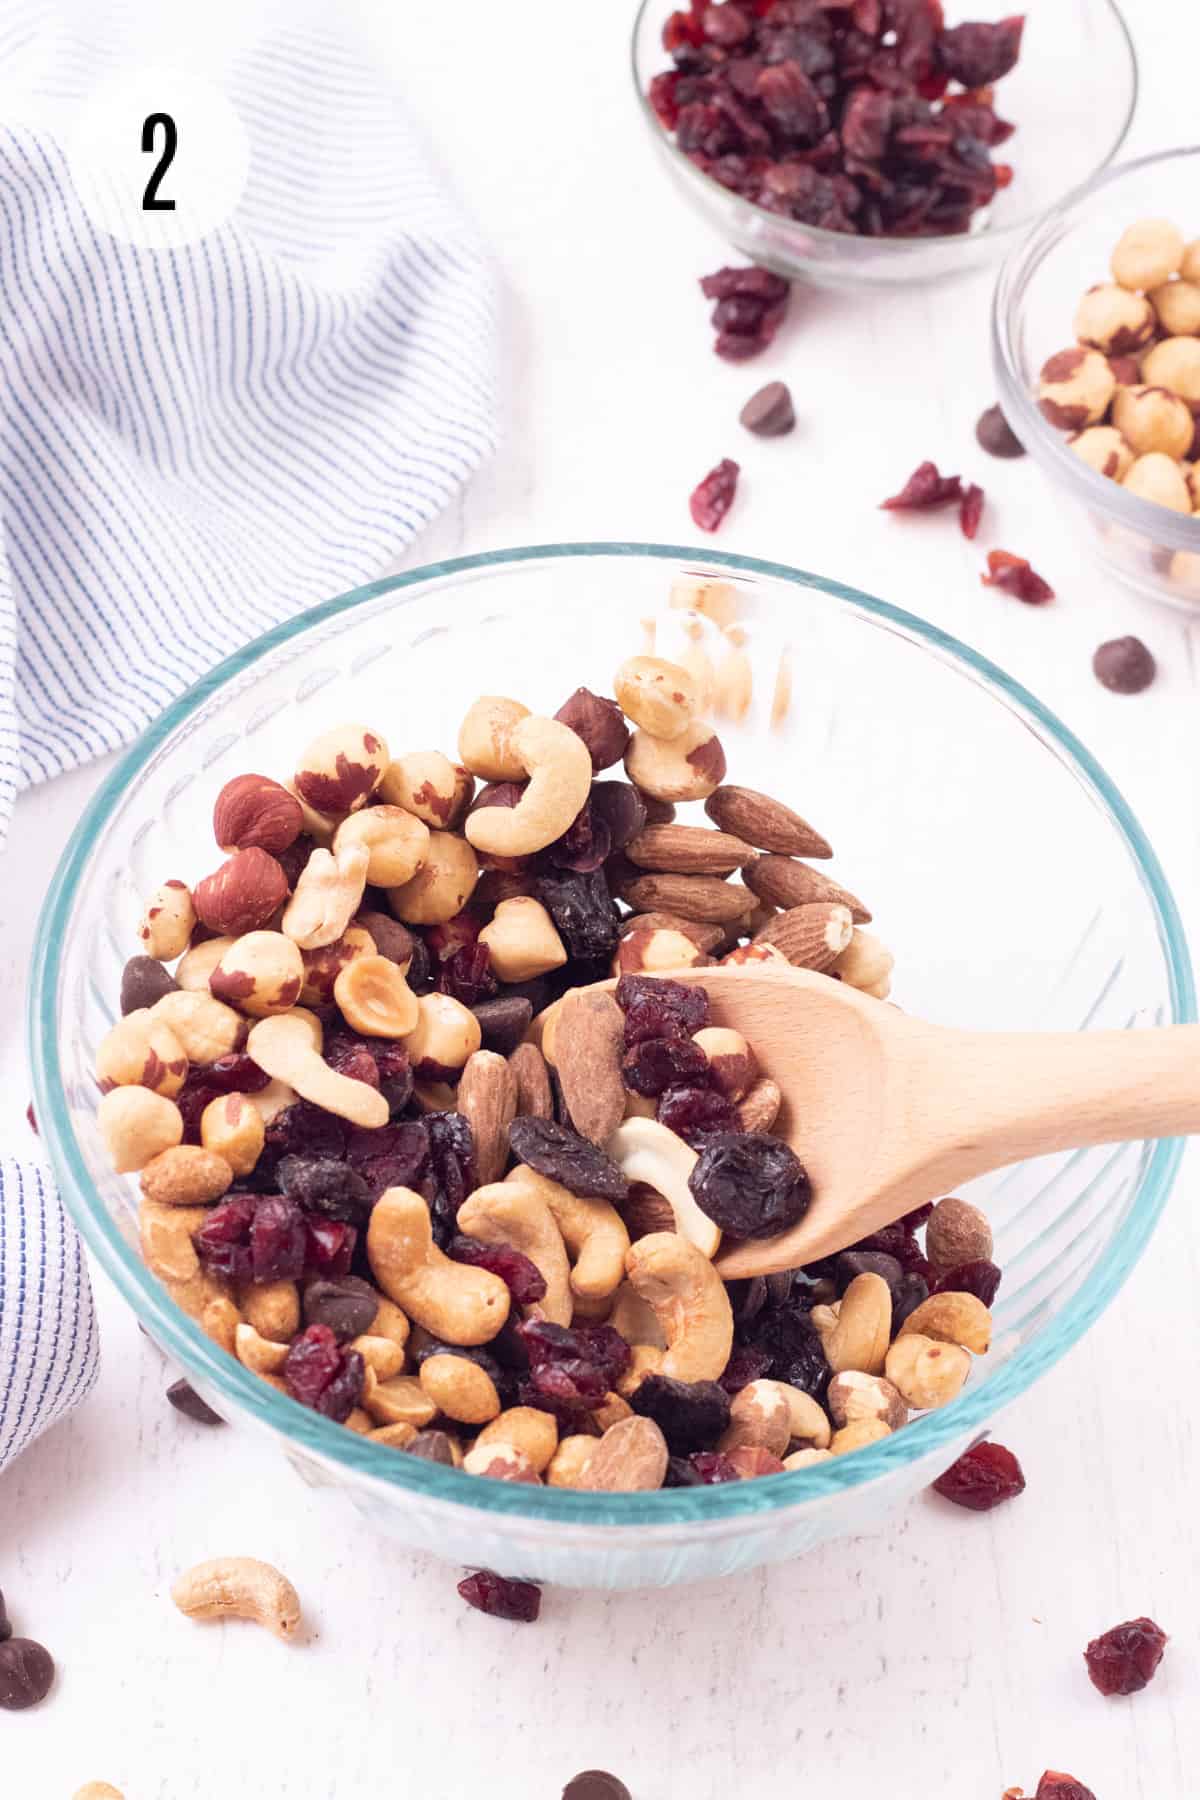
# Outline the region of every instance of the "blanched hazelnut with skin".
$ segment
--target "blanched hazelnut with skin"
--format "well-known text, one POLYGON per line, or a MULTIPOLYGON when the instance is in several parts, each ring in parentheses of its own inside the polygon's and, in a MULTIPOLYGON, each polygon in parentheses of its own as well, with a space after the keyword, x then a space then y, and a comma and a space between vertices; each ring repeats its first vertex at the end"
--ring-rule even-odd
POLYGON ((343 821, 334 835, 334 851, 349 843, 361 843, 368 850, 367 882, 375 886, 388 887, 402 885, 417 873, 428 849, 430 834, 428 825, 397 806, 378 805, 364 808, 343 821))
POLYGON ((316 1007, 332 1002, 336 979, 348 963, 358 958, 377 954, 377 946, 369 930, 359 925, 350 925, 338 939, 327 945, 301 952, 304 977, 299 999, 304 1007, 316 1007))
POLYGON ((706 1027, 694 1034, 693 1040, 704 1052, 709 1062, 709 1077, 713 1086, 728 1099, 737 1103, 745 1097, 757 1077, 757 1063, 751 1046, 740 1032, 728 1027, 706 1027))
POLYGON ((480 1024, 470 1010, 448 995, 432 993, 420 997, 417 1003, 418 1015, 416 1026, 405 1038, 404 1043, 416 1075, 435 1079, 444 1071, 458 1071, 481 1046, 482 1036, 480 1024))
POLYGON ((655 737, 669 740, 679 737, 689 726, 697 709, 697 695, 694 681, 685 668, 661 658, 641 655, 628 658, 617 671, 614 686, 617 701, 624 713, 638 726, 655 737))
POLYGON ((538 900, 524 896, 500 902, 491 921, 480 933, 478 941, 488 948, 494 974, 503 982, 524 982, 566 964, 567 952, 548 912, 538 900))
POLYGON ((511 742, 513 730, 529 713, 529 709, 518 701, 502 696, 481 696, 469 709, 460 728, 458 746, 460 760, 472 774, 490 782, 522 780, 526 772, 511 742))
POLYGON ((183 1087, 188 1071, 188 1058, 178 1038, 167 1022, 146 1007, 128 1013, 108 1032, 97 1048, 96 1075, 103 1090, 126 1086, 140 1086, 172 1099, 183 1087))
POLYGON ((1158 451, 1174 459, 1182 458, 1190 447, 1194 432, 1194 422, 1189 407, 1183 399, 1165 388, 1137 385, 1117 389, 1112 408, 1112 422, 1137 457, 1158 451))
POLYGON ((239 938, 223 955, 210 977, 209 986, 214 997, 252 1017, 263 1017, 287 1011, 299 999, 304 977, 301 952, 293 941, 278 931, 255 931, 239 938))
POLYGON ((1181 232, 1169 221, 1158 219, 1143 219, 1131 225, 1124 231, 1112 253, 1110 267, 1115 280, 1124 288, 1144 292, 1157 288, 1178 271, 1183 260, 1185 247, 1181 232))
MULTIPOLYGON (((1098 473, 1120 482, 1133 464, 1133 452, 1115 426, 1093 426, 1068 439, 1068 448, 1098 473)), ((1117 403, 1125 390, 1117 388, 1117 403)))
POLYGON ((141 1169, 161 1152, 182 1142, 183 1120, 178 1106, 172 1101, 141 1086, 122 1086, 104 1095, 97 1108, 97 1124, 114 1170, 118 1173, 130 1173, 141 1169))
POLYGON ((1170 336, 1188 336, 1200 332, 1200 281, 1180 279, 1165 284, 1153 290, 1149 297, 1161 326, 1170 336))
POLYGON ((1061 429, 1077 431, 1102 420, 1115 390, 1115 378, 1104 356, 1098 350, 1077 347, 1054 354, 1042 367, 1039 382, 1039 407, 1050 423, 1061 429))
POLYGON ((205 1107, 200 1120, 200 1134, 203 1147, 224 1159, 236 1176, 248 1174, 253 1170, 262 1151, 265 1139, 265 1125, 260 1113, 247 1095, 235 1092, 216 1097, 205 1107))
POLYGON ((896 1388, 885 1377, 868 1375, 854 1371, 847 1371, 833 1376, 827 1394, 827 1406, 835 1425, 839 1428, 863 1420, 879 1420, 893 1431, 907 1422, 907 1406, 896 1388))
POLYGON ((387 745, 378 733, 359 723, 339 725, 324 733, 310 743, 301 757, 293 779, 296 792, 301 801, 325 815, 336 818, 355 811, 364 805, 379 785, 390 761, 387 745))
POLYGON ((187 951, 180 961, 175 972, 175 979, 178 987, 187 991, 209 992, 211 975, 226 952, 239 941, 235 936, 220 936, 207 939, 187 951))
POLYGON ((626 973, 653 973, 708 964, 712 959, 690 938, 680 931, 666 928, 637 929, 636 925, 621 938, 613 963, 613 973, 619 976, 626 973))
POLYGON ((705 722, 695 721, 670 742, 639 730, 634 734, 625 758, 625 769, 630 780, 642 791, 655 799, 672 802, 682 802, 707 799, 723 781, 726 773, 726 760, 720 741, 705 722))
POLYGON ((1136 458, 1121 484, 1130 493, 1179 513, 1190 514, 1192 510, 1187 483, 1177 461, 1161 453, 1153 453, 1136 458))
POLYGON ((364 1036, 390 1039, 404 1037, 414 1030, 418 1019, 418 1002, 398 966, 386 958, 377 955, 354 958, 339 972, 334 985, 334 999, 351 1029, 364 1036))
POLYGON ((1140 348, 1152 339, 1156 324, 1156 311, 1149 299, 1115 284, 1101 284, 1090 289, 1081 300, 1075 316, 1075 333, 1079 342, 1109 355, 1119 355, 1140 348))
POLYGON ((404 754, 389 765, 378 790, 381 801, 399 807, 433 829, 446 830, 457 824, 465 813, 474 789, 474 780, 469 770, 453 762, 439 750, 404 754))
POLYGON ((246 1038, 247 1020, 211 994, 178 990, 164 995, 151 1010, 158 1019, 166 1020, 191 1063, 206 1066, 240 1048, 246 1038))
POLYGON ((1178 336, 1165 339, 1146 352, 1140 364, 1144 384, 1163 387, 1180 396, 1189 403, 1200 403, 1200 337, 1178 336))
POLYGON ((172 879, 165 882, 152 893, 147 902, 138 931, 138 936, 145 954, 161 961, 172 961, 185 951, 196 922, 196 915, 190 891, 182 881, 172 879))
POLYGON ((886 999, 891 991, 890 975, 894 965, 894 958, 891 953, 876 935, 860 927, 855 927, 849 943, 832 964, 832 972, 840 976, 844 983, 875 998, 886 999))
POLYGON ((399 919, 408 924, 443 924, 463 910, 474 889, 478 875, 478 863, 473 849, 465 839, 453 833, 434 830, 430 832, 428 845, 422 865, 411 881, 387 890, 389 906, 399 919))

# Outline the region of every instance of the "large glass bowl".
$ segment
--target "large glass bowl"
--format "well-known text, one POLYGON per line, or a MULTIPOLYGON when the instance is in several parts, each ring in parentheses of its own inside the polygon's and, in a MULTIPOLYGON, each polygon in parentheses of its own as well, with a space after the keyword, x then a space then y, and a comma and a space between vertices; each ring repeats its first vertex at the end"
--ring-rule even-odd
POLYGON ((1194 612, 1200 605, 1200 517, 1177 513, 1133 494, 1087 465, 1068 448, 1068 435, 1045 420, 1036 403, 1039 370, 1050 355, 1074 344, 1073 319, 1081 296, 1090 285, 1108 279, 1109 257, 1125 226, 1145 217, 1174 219, 1188 240, 1200 234, 1200 146, 1150 156, 1111 169, 1048 214, 1006 260, 997 281, 992 310, 992 351, 997 386, 1004 413, 1040 468, 1068 503, 1063 510, 1085 548, 1104 569, 1139 596, 1194 612))
MULTIPOLYGON (((1193 1017, 1193 983, 1179 918, 1159 865, 1128 807, 1084 748, 1029 694, 973 652, 919 619, 828 580, 744 557, 630 543, 511 550, 438 564, 341 595, 255 641, 176 702, 125 757, 89 807, 58 869, 44 910, 35 956, 30 1028, 37 1115, 63 1194, 89 1246, 144 1324, 230 1422, 275 1435, 281 1457, 308 1481, 337 1488, 371 1526, 452 1560, 570 1585, 635 1586, 703 1578, 798 1554, 823 1539, 866 1529, 926 1485, 1075 1342, 1128 1276, 1165 1202, 1180 1156, 1178 1142, 1109 1147, 1035 1161, 976 1184, 994 1222, 1005 1279, 996 1311, 997 1344, 958 1401, 865 1451, 803 1472, 716 1487, 606 1496, 496 1483, 384 1449, 292 1403, 225 1355, 174 1305, 140 1261, 133 1237, 134 1181, 110 1173, 96 1127, 95 1047, 114 1019, 121 967, 134 946, 139 897, 165 876, 199 877, 216 861, 210 822, 213 794, 228 776, 250 769, 286 776, 301 745, 331 723, 359 716, 383 729, 394 751, 453 744, 461 714, 480 691, 513 693, 536 709, 554 709, 580 681, 608 691, 617 662, 641 645, 640 618, 664 606, 671 580, 684 569, 717 574, 740 586, 761 690, 747 723, 724 733, 734 778, 781 795, 834 839, 834 872, 870 900, 880 932, 897 954, 896 999, 915 1014, 972 1027, 1052 1029, 1159 1024, 1193 1017), (768 720, 774 666, 787 646, 794 666, 794 701, 782 729, 768 720)), ((305 1505, 304 1494, 280 1467, 280 1504, 305 1505)))
MULTIPOLYGON (((737 196, 700 171, 676 146, 646 99, 652 77, 672 65, 660 42, 663 24, 677 8, 676 0, 642 0, 634 26, 632 56, 638 103, 656 150, 679 194, 736 250, 788 277, 831 287, 898 284, 945 278, 985 265, 1000 255, 1051 205, 1091 178, 1119 152, 1133 116, 1138 90, 1137 60, 1129 32, 1114 0, 1058 0, 1029 9, 1020 62, 997 87, 998 111, 1019 128, 996 156, 1014 166, 1014 181, 977 215, 970 233, 930 238, 873 238, 826 231, 777 215, 737 196)), ((963 0, 946 8, 950 25, 967 18, 992 21, 1012 14, 1011 0, 963 0)))

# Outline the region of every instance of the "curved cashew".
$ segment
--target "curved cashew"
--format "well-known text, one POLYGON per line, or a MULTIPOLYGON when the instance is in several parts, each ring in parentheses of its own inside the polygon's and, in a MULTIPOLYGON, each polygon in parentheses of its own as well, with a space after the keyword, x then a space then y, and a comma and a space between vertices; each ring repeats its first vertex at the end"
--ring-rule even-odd
POLYGON ((614 1206, 604 1199, 580 1197, 523 1164, 511 1172, 504 1185, 530 1187, 546 1204, 573 1264, 569 1287, 583 1300, 601 1300, 615 1293, 624 1281, 625 1259, 630 1246, 629 1232, 614 1206))
POLYGON ((732 1308, 725 1285, 711 1264, 689 1240, 677 1233, 654 1233, 631 1246, 626 1261, 626 1272, 635 1291, 653 1306, 669 1346, 661 1362, 661 1372, 676 1379, 690 1381, 717 1380, 724 1371, 731 1353, 733 1338, 732 1308))
POLYGON ((191 1618, 216 1619, 234 1616, 253 1620, 287 1641, 295 1636, 300 1623, 300 1602, 294 1586, 280 1572, 267 1563, 248 1557, 225 1557, 197 1564, 178 1578, 171 1590, 173 1601, 180 1611, 191 1618))
POLYGON ((498 696, 482 696, 474 702, 463 720, 458 739, 458 750, 462 763, 474 774, 489 782, 521 779, 526 771, 512 743, 513 731, 529 714, 528 709, 515 700, 498 696))
POLYGON ((433 1242, 428 1205, 420 1195, 404 1187, 387 1188, 372 1211, 367 1230, 367 1255, 378 1286, 411 1318, 443 1342, 468 1346, 483 1344, 495 1336, 508 1318, 511 1297, 505 1282, 487 1270, 450 1261, 433 1242))
POLYGON ((334 853, 320 847, 311 851, 284 912, 281 926, 282 932, 303 950, 319 948, 333 943, 342 936, 361 903, 366 884, 370 854, 366 844, 353 842, 344 845, 334 853))
POLYGON ((460 1206, 456 1221, 461 1232, 479 1242, 494 1245, 509 1244, 527 1256, 538 1268, 546 1282, 546 1293, 536 1306, 546 1321, 567 1327, 571 1320, 570 1270, 565 1242, 544 1194, 531 1183, 502 1182, 480 1187, 460 1206))
POLYGON ((357 1336, 349 1343, 349 1348, 363 1357, 364 1364, 372 1368, 379 1382, 389 1381, 403 1371, 405 1360, 405 1350, 390 1337, 368 1333, 357 1336))
POLYGON ((628 1281, 623 1281, 616 1293, 608 1321, 628 1343, 652 1346, 661 1350, 666 1349, 666 1341, 653 1308, 637 1294, 628 1281))
POLYGON ((252 1026, 246 1048, 255 1062, 273 1079, 288 1083, 301 1097, 361 1127, 376 1128, 387 1124, 390 1115, 388 1102, 380 1092, 365 1083, 332 1070, 314 1046, 312 1024, 296 1010, 265 1019, 252 1026))
POLYGON ((234 1334, 234 1347, 237 1358, 246 1367, 259 1374, 280 1374, 289 1354, 289 1345, 263 1337, 253 1326, 243 1322, 237 1325, 234 1334))
POLYGON ((199 1315, 201 1327, 209 1337, 230 1355, 237 1355, 236 1333, 241 1321, 237 1306, 226 1294, 218 1294, 208 1300, 199 1315))
POLYGON ((406 1424, 418 1430, 429 1424, 436 1415, 437 1407, 416 1376, 399 1375, 382 1382, 371 1365, 366 1364, 361 1404, 372 1419, 381 1425, 406 1424))
POLYGON ((665 1352, 652 1344, 632 1344, 630 1362, 616 1382, 616 1392, 619 1398, 631 1399, 646 1374, 661 1372, 665 1352))
POLYGON ((631 1182, 642 1182, 656 1190, 671 1206, 677 1230, 708 1259, 714 1258, 721 1243, 721 1229, 700 1210, 690 1190, 689 1178, 698 1160, 697 1153, 678 1136, 656 1120, 631 1116, 620 1125, 609 1141, 606 1150, 631 1182))
POLYGON ((882 1375, 891 1338, 892 1298, 886 1282, 878 1274, 864 1273, 854 1278, 847 1289, 836 1313, 829 1307, 813 1308, 812 1321, 821 1337, 823 1348, 831 1369, 836 1374, 849 1370, 871 1375, 882 1375))
POLYGON ((521 720, 512 733, 511 744, 522 773, 529 773, 529 783, 515 808, 488 807, 469 814, 464 829, 471 844, 489 856, 524 856, 544 848, 565 832, 586 802, 592 781, 591 757, 582 739, 569 727, 557 721, 532 715, 521 720))
POLYGON ((248 1283, 237 1289, 237 1302, 243 1319, 263 1337, 287 1345, 300 1329, 301 1312, 299 1291, 295 1281, 281 1279, 264 1283, 248 1283))
POLYGON ((436 1354, 425 1359, 419 1371, 420 1384, 440 1413, 458 1422, 478 1426, 495 1419, 502 1409, 495 1383, 487 1371, 469 1358, 447 1354, 436 1354))
MULTIPOLYGON (((543 1474, 555 1455, 559 1445, 557 1420, 550 1414, 532 1407, 518 1406, 502 1412, 479 1432, 475 1445, 507 1444, 523 1452, 536 1474, 543 1474)), ((595 1439, 587 1438, 588 1445, 594 1447, 595 1439)))

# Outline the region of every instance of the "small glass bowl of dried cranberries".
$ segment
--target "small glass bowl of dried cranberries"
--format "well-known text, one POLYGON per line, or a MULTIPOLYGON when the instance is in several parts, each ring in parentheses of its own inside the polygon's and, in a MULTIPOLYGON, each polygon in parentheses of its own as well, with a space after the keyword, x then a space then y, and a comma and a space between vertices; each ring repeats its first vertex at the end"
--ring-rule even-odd
POLYGON ((1028 9, 988 0, 642 0, 633 35, 634 79, 647 126, 678 191, 738 250, 781 274, 830 286, 888 285, 940 278, 985 264, 1004 251, 1044 211, 1104 168, 1124 143, 1137 91, 1137 59, 1115 0, 1057 0, 1053 7, 1028 9))

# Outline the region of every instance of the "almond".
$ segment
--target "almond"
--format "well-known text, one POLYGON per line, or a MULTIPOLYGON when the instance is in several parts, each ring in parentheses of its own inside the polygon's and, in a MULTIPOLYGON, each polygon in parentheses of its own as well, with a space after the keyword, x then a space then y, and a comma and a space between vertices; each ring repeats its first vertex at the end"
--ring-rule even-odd
POLYGON ((661 1487, 667 1472, 668 1448, 661 1430, 652 1419, 636 1415, 621 1420, 605 1431, 582 1472, 581 1484, 589 1490, 612 1491, 654 1490, 661 1487))
POLYGON ((677 1224, 675 1214, 670 1202, 655 1189, 642 1182, 631 1183, 627 1200, 622 1203, 621 1213, 632 1241, 656 1233, 677 1231, 677 1224))
POLYGON ((850 910, 841 904, 813 903, 790 909, 771 921, 757 936, 755 942, 772 945, 781 950, 793 966, 821 972, 829 969, 849 943, 854 928, 850 910))
POLYGON ((654 911, 634 915, 622 922, 622 936, 634 931, 661 930, 677 932, 690 939, 701 952, 711 953, 724 941, 725 933, 721 925, 686 919, 679 915, 662 911, 654 911))
POLYGON ((217 843, 226 853, 256 847, 276 856, 291 846, 303 828, 303 813, 299 800, 279 783, 263 775, 249 773, 230 779, 221 789, 214 806, 213 829, 217 843))
POLYGON ((759 849, 787 856, 831 857, 833 853, 829 843, 801 817, 781 802, 750 788, 733 785, 717 787, 704 803, 707 814, 721 830, 733 833, 759 849))
POLYGON ((779 1114, 782 1104, 782 1093, 777 1083, 767 1077, 760 1077, 737 1106, 739 1128, 746 1133, 762 1133, 771 1131, 779 1114))
POLYGON ((508 1060, 517 1088, 517 1110, 519 1115, 546 1118, 553 1118, 553 1101, 547 1064, 541 1050, 535 1043, 527 1041, 514 1050, 508 1060))
POLYGON ((640 875, 626 885, 625 896, 632 907, 639 910, 664 909, 695 920, 728 923, 745 915, 745 889, 733 887, 714 876, 661 873, 640 875))
POLYGON ((508 1159, 508 1128, 517 1114, 518 1102, 517 1079, 505 1058, 492 1051, 478 1050, 467 1059, 457 1090, 457 1109, 469 1122, 475 1149, 476 1170, 480 1186, 495 1182, 503 1175, 508 1159))
POLYGON ((660 872, 726 875, 751 860, 754 855, 753 848, 742 839, 725 832, 687 825, 667 824, 646 827, 627 844, 625 853, 632 862, 644 869, 660 872))
POLYGON ((574 1130, 602 1148, 623 1120, 626 1094, 620 1068, 623 1046, 624 1016, 611 994, 582 990, 566 995, 556 1033, 556 1069, 574 1130))
POLYGON ((822 873, 790 858, 769 854, 758 857, 743 868, 742 879, 746 886, 761 899, 785 909, 818 902, 840 904, 848 907, 856 924, 870 923, 872 915, 858 898, 822 873))

